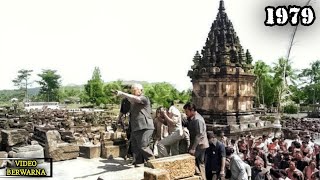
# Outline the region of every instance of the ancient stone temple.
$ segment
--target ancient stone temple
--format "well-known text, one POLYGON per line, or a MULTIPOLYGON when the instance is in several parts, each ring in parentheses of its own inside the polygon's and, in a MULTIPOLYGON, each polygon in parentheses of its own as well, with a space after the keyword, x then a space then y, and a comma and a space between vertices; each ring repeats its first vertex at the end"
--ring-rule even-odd
POLYGON ((259 126, 256 121, 252 110, 253 106, 254 88, 254 83, 256 78, 253 73, 252 58, 248 50, 244 51, 240 43, 239 38, 236 33, 233 26, 226 13, 223 0, 221 0, 218 13, 216 19, 213 23, 204 46, 200 54, 197 50, 193 60, 194 64, 187 75, 192 79, 193 87, 192 100, 198 108, 198 112, 203 115, 209 128, 215 126, 223 127, 231 133, 235 131, 253 128, 259 126))

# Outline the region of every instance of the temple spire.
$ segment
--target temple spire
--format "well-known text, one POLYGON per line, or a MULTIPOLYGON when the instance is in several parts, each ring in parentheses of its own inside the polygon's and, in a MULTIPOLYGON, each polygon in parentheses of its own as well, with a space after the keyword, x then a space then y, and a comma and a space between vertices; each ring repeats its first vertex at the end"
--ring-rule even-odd
POLYGON ((225 11, 224 2, 223 0, 220 0, 219 11, 222 12, 220 11, 225 11))

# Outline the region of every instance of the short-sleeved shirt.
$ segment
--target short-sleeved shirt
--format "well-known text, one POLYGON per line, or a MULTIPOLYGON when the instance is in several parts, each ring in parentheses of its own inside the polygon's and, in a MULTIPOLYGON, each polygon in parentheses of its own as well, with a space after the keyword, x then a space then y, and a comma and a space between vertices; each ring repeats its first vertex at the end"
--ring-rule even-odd
POLYGON ((195 141, 197 135, 200 135, 201 139, 198 145, 197 145, 200 149, 204 149, 208 147, 209 147, 206 130, 206 126, 205 122, 203 118, 200 114, 196 112, 195 116, 190 120, 189 119, 188 127, 187 127, 189 131, 190 135, 190 147, 192 147, 195 141))
POLYGON ((206 160, 205 164, 206 170, 220 172, 221 170, 221 161, 223 157, 226 157, 225 147, 224 144, 219 141, 217 141, 216 145, 212 144, 209 144, 209 146, 206 150, 206 160))

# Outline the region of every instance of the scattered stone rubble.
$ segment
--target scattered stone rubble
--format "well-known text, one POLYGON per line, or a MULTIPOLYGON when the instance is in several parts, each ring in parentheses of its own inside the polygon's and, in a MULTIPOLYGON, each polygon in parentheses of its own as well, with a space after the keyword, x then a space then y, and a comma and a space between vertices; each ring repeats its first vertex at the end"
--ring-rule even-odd
MULTIPOLYGON (((33 111, 18 115, 14 114, 0 113, 0 158, 9 157, 52 158, 53 161, 60 161, 74 159, 79 156, 87 158, 96 158, 101 157, 105 158, 126 157, 127 138, 125 133, 115 132, 111 128, 113 123, 115 123, 116 115, 106 111, 101 112, 85 111, 70 112, 66 110, 52 110, 48 109, 43 111, 33 111)), ((0 167, 6 166, 5 161, 0 161, 0 167)))
POLYGON ((316 139, 320 139, 320 118, 299 118, 287 117, 283 117, 282 122, 282 130, 285 138, 290 139, 295 139, 297 134, 298 135, 301 137, 302 137, 308 134, 309 135, 310 135, 313 140, 316 139))

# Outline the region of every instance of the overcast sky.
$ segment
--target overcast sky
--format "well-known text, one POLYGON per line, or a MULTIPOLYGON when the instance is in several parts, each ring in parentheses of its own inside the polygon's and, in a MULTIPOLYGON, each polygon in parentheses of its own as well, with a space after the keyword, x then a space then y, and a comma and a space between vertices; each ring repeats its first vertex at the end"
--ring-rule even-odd
MULTIPOLYGON (((84 84, 90 79, 95 66, 100 67, 103 80, 107 82, 119 79, 155 82, 165 81, 174 84, 179 90, 186 89, 192 86, 187 73, 190 68, 194 54, 204 46, 207 35, 218 11, 219 0, 85 0, 57 0, 51 1, 37 0, 0 0, 0 89, 10 89, 14 88, 12 81, 17 75, 19 69, 30 69, 34 70, 31 80, 38 80, 37 74, 43 69, 55 69, 62 77, 62 84, 84 84)), ((244 49, 249 49, 255 60, 263 60, 269 64, 286 55, 291 32, 293 28, 288 25, 284 27, 264 27, 266 6, 287 5, 291 4, 302 5, 307 1, 291 0, 225 0, 226 11, 234 26, 244 49)), ((320 58, 318 42, 320 42, 318 18, 312 26, 306 27, 300 26, 291 57, 295 68, 307 68, 310 62, 320 58)), ((317 17, 319 8, 319 3, 312 2, 317 17)), ((38 86, 34 82, 33 87, 38 86)))

